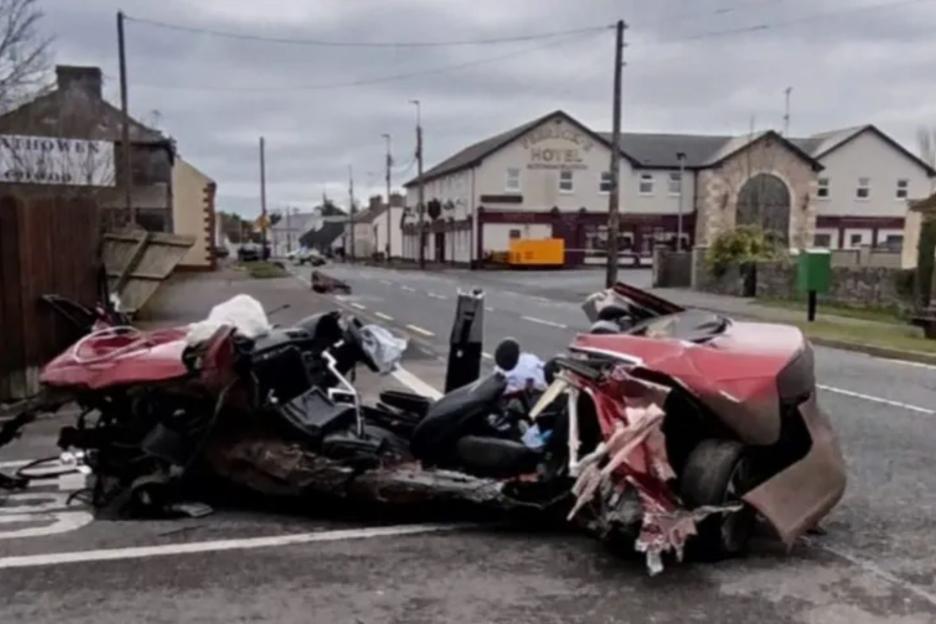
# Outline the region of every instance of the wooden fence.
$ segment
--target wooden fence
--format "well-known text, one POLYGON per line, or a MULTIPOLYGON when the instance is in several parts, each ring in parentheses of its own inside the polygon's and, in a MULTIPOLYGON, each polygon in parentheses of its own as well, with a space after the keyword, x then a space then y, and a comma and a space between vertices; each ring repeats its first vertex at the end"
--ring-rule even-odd
POLYGON ((3 195, 0 199, 0 401, 27 397, 37 389, 39 367, 78 338, 73 328, 39 299, 43 294, 58 294, 90 306, 98 300, 103 272, 99 254, 100 240, 97 202, 90 198, 72 197, 3 195))

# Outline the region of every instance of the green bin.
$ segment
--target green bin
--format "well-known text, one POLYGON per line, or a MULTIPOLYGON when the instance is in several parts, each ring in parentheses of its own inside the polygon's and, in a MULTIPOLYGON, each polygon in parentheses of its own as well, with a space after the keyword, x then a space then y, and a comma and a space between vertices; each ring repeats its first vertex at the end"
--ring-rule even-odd
POLYGON ((827 293, 830 287, 831 269, 831 252, 826 249, 809 249, 800 251, 798 261, 797 288, 800 293, 814 292, 819 293, 827 293))

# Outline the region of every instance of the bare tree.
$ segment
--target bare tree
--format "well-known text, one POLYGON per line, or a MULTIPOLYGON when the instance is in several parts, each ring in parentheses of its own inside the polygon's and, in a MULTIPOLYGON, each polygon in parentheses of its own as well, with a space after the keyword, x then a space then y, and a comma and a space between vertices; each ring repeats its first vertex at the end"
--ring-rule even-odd
POLYGON ((50 65, 50 51, 51 39, 43 36, 39 30, 38 25, 43 15, 35 0, 0 0, 0 111, 5 111, 13 107, 42 88, 50 65))
POLYGON ((917 139, 920 157, 932 167, 936 167, 936 126, 928 128, 924 126, 917 128, 917 139))

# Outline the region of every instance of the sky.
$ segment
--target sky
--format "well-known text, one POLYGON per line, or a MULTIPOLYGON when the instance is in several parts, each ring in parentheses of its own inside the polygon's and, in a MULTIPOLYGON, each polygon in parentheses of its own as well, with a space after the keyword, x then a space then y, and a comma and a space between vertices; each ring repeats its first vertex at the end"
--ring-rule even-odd
POLYGON ((253 217, 259 213, 258 137, 266 137, 267 207, 309 209, 325 194, 347 205, 349 165, 353 167, 356 199, 384 191, 385 132, 391 136, 394 189, 414 175, 416 107, 409 101, 420 100, 426 169, 465 146, 560 108, 595 130, 611 130, 614 21, 626 21, 622 130, 719 134, 746 134, 751 127, 783 129, 784 90, 791 86, 790 133, 794 137, 872 122, 916 153, 916 128, 936 125, 936 0, 373 0, 40 0, 43 31, 54 37, 55 63, 100 66, 105 74, 105 97, 119 104, 116 14, 120 8, 131 18, 126 25, 130 114, 175 138, 181 156, 218 182, 217 208, 253 217), (277 39, 364 43, 463 42, 553 33, 568 34, 496 44, 362 47, 303 45, 218 36, 196 31, 204 29, 277 39), (167 29, 142 20, 153 20, 194 30, 167 29))

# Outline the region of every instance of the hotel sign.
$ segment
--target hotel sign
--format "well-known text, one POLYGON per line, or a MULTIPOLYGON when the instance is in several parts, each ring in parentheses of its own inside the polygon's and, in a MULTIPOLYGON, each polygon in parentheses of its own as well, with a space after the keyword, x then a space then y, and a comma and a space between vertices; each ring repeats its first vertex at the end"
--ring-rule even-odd
POLYGON ((594 145, 594 140, 587 134, 568 124, 548 124, 536 128, 522 138, 521 143, 524 148, 529 150, 529 161, 527 165, 527 169, 587 169, 585 154, 591 150, 594 145))
POLYGON ((53 185, 94 186, 115 186, 114 151, 114 142, 105 141, 22 135, 0 135, 0 182, 53 185))

